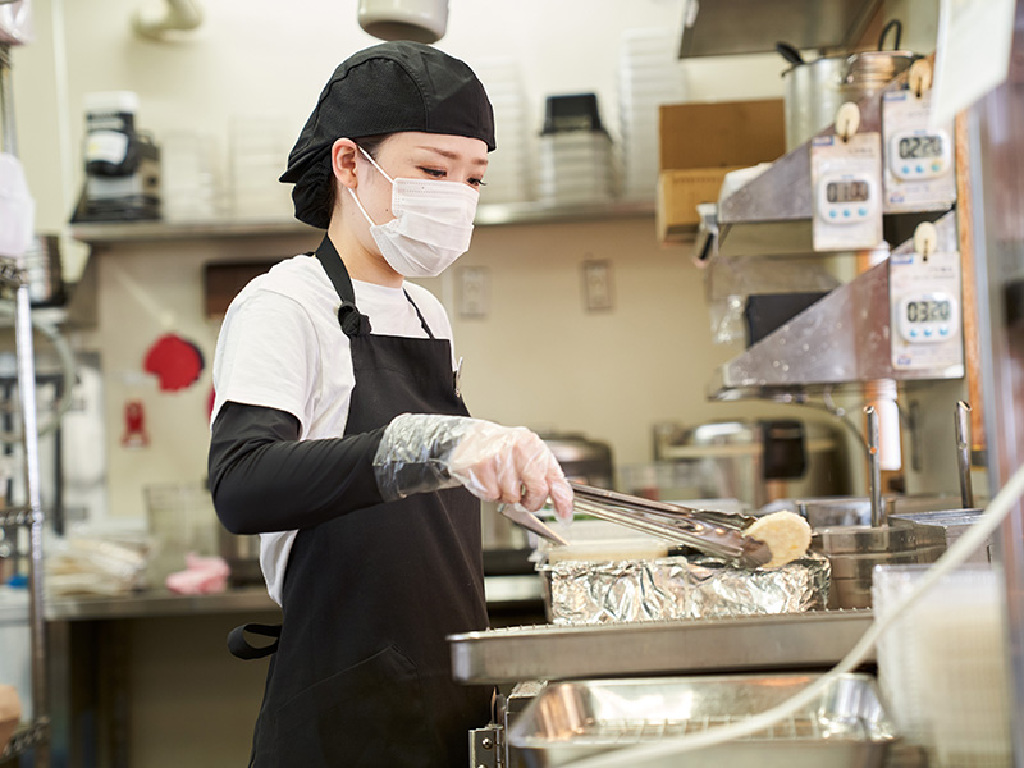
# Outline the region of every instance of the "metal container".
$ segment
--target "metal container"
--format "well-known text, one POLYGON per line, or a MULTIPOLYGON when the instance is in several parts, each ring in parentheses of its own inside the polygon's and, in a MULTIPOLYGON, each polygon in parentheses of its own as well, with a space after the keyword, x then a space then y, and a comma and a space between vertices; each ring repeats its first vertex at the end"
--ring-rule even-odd
POLYGON ((885 51, 880 50, 855 53, 846 58, 844 78, 842 82, 841 93, 844 101, 855 101, 875 95, 890 82, 908 70, 920 56, 912 51, 902 50, 885 51))
POLYGON ((872 593, 873 573, 876 565, 933 563, 944 553, 946 548, 945 534, 939 528, 894 521, 887 526, 854 525, 822 528, 815 531, 812 537, 811 549, 827 557, 831 566, 828 602, 829 609, 872 608, 872 593))
POLYGON ((259 534, 247 535, 239 535, 233 534, 220 525, 218 529, 218 542, 219 554, 229 565, 229 583, 232 587, 236 587, 262 584, 264 580, 260 564, 260 538, 259 534))
POLYGON ((612 449, 608 443, 588 438, 581 433, 571 432, 562 433, 554 432, 542 432, 538 434, 554 455, 568 480, 607 489, 613 488, 614 468, 612 449))
POLYGON ((57 306, 66 303, 59 238, 56 234, 37 235, 34 239, 32 247, 27 251, 24 258, 27 278, 29 283, 29 293, 32 306, 57 306))
POLYGON ((803 144, 833 123, 838 109, 846 101, 856 102, 878 93, 886 84, 907 70, 920 55, 904 50, 883 50, 889 32, 895 30, 894 48, 900 48, 901 22, 892 19, 883 29, 878 42, 878 50, 822 57, 813 61, 805 61, 795 47, 786 43, 777 43, 776 49, 792 66, 783 73, 785 84, 784 96, 787 152, 803 144))
MULTIPOLYGON (((723 725, 736 723, 786 701, 818 679, 816 675, 779 674, 683 678, 655 678, 548 683, 514 722, 506 736, 512 750, 521 753, 524 765, 541 768, 569 765, 588 757, 669 738, 701 733, 723 725)), ((838 677, 827 686, 819 699, 769 728, 746 738, 640 762, 632 760, 622 765, 674 768, 725 766, 732 768, 815 768, 825 765, 835 768, 876 768, 883 765, 892 745, 897 742, 890 719, 879 700, 874 680, 867 675, 846 674, 838 677)))
MULTIPOLYGON (((934 531, 944 542, 947 549, 959 539, 985 512, 977 507, 967 509, 947 509, 913 512, 908 512, 904 514, 890 515, 890 522, 907 522, 916 527, 934 531)), ((992 542, 991 537, 988 542, 976 550, 965 562, 972 563, 988 563, 992 561, 992 542)))
POLYGON ((847 72, 847 55, 821 57, 815 61, 798 63, 783 72, 786 143, 787 153, 801 145, 834 122, 837 111, 844 100, 843 87, 847 72))
MULTIPOLYGON (((453 679, 468 684, 488 684, 535 680, 576 679, 691 674, 755 673, 768 670, 813 671, 834 666, 849 653, 872 624, 872 611, 849 610, 734 616, 724 618, 622 623, 577 626, 543 625, 499 628, 450 636, 453 679)), ((865 660, 874 660, 873 649, 865 660)))
POLYGON ((844 441, 838 427, 823 423, 788 419, 711 421, 693 426, 664 423, 654 427, 654 455, 656 461, 690 464, 695 481, 700 477, 699 487, 706 492, 701 498, 730 498, 737 499, 755 509, 777 499, 803 497, 830 497, 849 493, 851 485, 844 441))

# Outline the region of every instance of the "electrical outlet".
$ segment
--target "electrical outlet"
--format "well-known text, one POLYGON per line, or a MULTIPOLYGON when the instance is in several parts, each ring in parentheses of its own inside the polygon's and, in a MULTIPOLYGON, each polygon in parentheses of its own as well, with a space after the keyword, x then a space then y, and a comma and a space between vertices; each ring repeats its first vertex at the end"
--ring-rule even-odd
POLYGON ((458 311, 460 317, 470 319, 481 319, 487 317, 489 298, 489 271, 487 267, 479 266, 465 266, 459 268, 457 284, 458 290, 458 311))
POLYGON ((592 312, 612 311, 613 307, 613 300, 611 280, 611 266, 608 260, 584 260, 583 265, 583 278, 584 304, 587 311, 592 312))

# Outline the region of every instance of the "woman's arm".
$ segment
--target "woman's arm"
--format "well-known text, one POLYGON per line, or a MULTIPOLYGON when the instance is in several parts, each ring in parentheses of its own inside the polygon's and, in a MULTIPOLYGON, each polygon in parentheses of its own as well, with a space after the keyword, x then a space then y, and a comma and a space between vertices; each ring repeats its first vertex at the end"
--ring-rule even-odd
POLYGON ((385 429, 341 438, 299 441, 300 427, 298 419, 290 413, 266 407, 227 402, 221 408, 213 425, 208 463, 211 492, 218 517, 228 530, 237 535, 308 528, 348 512, 382 503, 372 462, 385 429))

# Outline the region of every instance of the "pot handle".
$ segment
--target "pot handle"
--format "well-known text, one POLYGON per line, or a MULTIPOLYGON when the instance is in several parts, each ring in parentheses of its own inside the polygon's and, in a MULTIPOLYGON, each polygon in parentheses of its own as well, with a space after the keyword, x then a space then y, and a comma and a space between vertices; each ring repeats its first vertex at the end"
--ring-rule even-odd
POLYGON ((885 41, 888 34, 891 29, 895 29, 894 43, 892 51, 896 51, 900 50, 901 37, 902 33, 902 22, 898 19, 892 19, 884 26, 879 37, 877 50, 881 52, 884 48, 885 41))
POLYGON ((795 66, 802 65, 806 63, 798 49, 794 46, 788 43, 782 41, 776 43, 776 50, 786 61, 795 66))

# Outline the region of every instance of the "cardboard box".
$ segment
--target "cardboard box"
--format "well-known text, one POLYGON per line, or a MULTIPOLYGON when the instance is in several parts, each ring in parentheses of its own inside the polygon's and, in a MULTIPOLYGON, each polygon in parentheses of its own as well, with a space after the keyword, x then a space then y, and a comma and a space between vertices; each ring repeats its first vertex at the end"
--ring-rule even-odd
POLYGON ((785 154, 785 123, 784 104, 781 99, 663 105, 659 107, 659 169, 657 215, 658 234, 661 242, 677 242, 690 240, 699 220, 696 209, 697 204, 717 202, 725 175, 732 171, 775 160, 785 154))
POLYGON ((748 167, 764 162, 772 162, 785 154, 785 116, 783 99, 663 105, 659 107, 659 170, 680 170, 731 166, 748 167))
POLYGON ((687 242, 691 240, 699 220, 696 207, 699 203, 717 203, 725 175, 744 166, 718 168, 662 171, 659 175, 656 220, 659 239, 663 242, 687 242))

